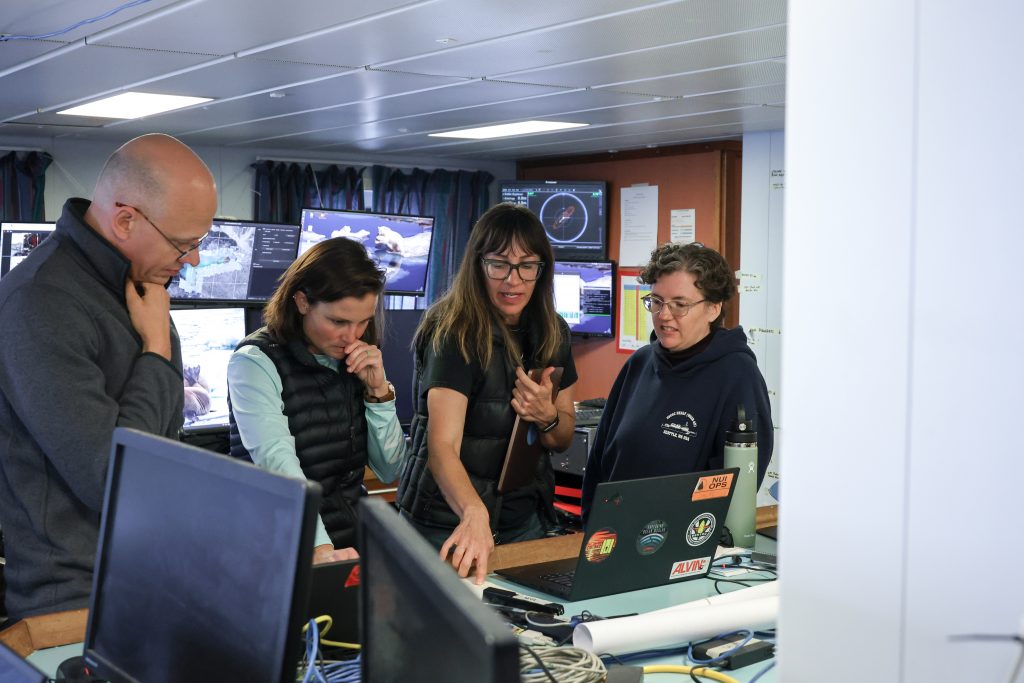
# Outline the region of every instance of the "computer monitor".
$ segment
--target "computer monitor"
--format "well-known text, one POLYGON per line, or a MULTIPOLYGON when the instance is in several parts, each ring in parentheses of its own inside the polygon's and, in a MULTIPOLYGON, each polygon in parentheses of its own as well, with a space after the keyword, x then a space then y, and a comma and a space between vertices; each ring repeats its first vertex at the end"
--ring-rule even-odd
POLYGON ((423 538, 385 502, 370 498, 360 503, 361 577, 363 591, 361 612, 362 654, 362 680, 377 683, 409 683, 419 681, 472 681, 476 683, 516 683, 520 680, 517 640, 510 629, 461 582, 452 568, 444 564, 423 538))
POLYGON ((14 267, 28 256, 55 228, 55 223, 0 223, 0 277, 4 276, 14 267))
POLYGON ((381 348, 382 358, 388 379, 395 386, 396 400, 396 410, 399 421, 405 428, 410 425, 415 409, 413 393, 415 368, 411 342, 424 312, 422 309, 389 309, 384 312, 385 322, 381 348))
POLYGON ((196 267, 186 263, 180 273, 172 280, 168 290, 173 301, 262 302, 269 300, 276 288, 278 279, 295 259, 298 246, 299 226, 291 225, 222 220, 214 220, 209 234, 200 247, 200 264, 196 267))
POLYGON ((366 248, 368 254, 386 273, 385 292, 389 294, 421 296, 425 293, 434 222, 434 217, 333 210, 306 207, 302 212, 301 233, 298 253, 302 254, 316 243, 334 237, 344 237, 358 241, 366 248))
POLYGON ((594 260, 607 258, 608 225, 606 196, 607 184, 603 181, 501 181, 500 186, 501 201, 527 206, 541 221, 549 238, 556 260, 594 260))
POLYGON ((207 308, 173 309, 171 314, 181 342, 184 387, 183 428, 187 434, 226 429, 229 423, 228 409, 227 364, 235 347, 246 335, 245 309, 240 307, 228 308, 207 308))
POLYGON ((613 261, 584 261, 576 262, 556 261, 554 268, 554 295, 556 312, 568 323, 571 333, 575 335, 599 337, 614 337, 615 266, 613 261))
POLYGON ((199 681, 246 681, 250 683, 294 683, 302 644, 300 635, 308 594, 315 519, 320 499, 320 486, 302 479, 284 477, 225 456, 133 430, 119 428, 114 431, 96 558, 84 649, 85 661, 97 677, 116 683, 179 683, 199 681))
POLYGON ((44 673, 19 656, 0 642, 0 683, 46 683, 50 680, 44 673))

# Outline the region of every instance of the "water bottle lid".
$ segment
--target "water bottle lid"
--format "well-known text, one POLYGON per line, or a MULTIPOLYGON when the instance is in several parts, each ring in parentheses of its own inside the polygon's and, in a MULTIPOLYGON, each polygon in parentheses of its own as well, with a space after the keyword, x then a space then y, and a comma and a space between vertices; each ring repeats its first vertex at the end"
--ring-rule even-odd
POLYGON ((757 440, 756 427, 753 420, 747 419, 743 405, 739 404, 737 410, 737 417, 726 434, 726 441, 731 443, 740 444, 756 444, 757 440))

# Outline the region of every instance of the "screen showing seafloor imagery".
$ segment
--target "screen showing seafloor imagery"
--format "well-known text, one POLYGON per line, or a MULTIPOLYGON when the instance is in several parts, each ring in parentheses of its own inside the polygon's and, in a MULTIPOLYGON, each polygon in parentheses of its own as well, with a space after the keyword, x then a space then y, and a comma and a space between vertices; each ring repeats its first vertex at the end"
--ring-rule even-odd
POLYGON ((368 254, 386 273, 386 292, 392 294, 409 294, 422 295, 425 291, 434 221, 432 217, 404 216, 315 209, 304 209, 302 215, 302 231, 300 235, 298 251, 300 255, 317 243, 329 238, 342 237, 358 241, 366 248, 368 254))
POLYGON ((177 300, 201 300, 246 301, 247 297, 256 226, 244 224, 215 224, 200 247, 200 261, 198 267, 186 263, 177 277, 173 278, 168 289, 171 298, 177 300))
POLYGON ((245 336, 244 308, 202 308, 198 309, 175 309, 170 312, 181 342, 183 368, 184 398, 183 414, 185 431, 191 431, 201 428, 226 427, 229 421, 228 412, 227 364, 236 346, 245 336))

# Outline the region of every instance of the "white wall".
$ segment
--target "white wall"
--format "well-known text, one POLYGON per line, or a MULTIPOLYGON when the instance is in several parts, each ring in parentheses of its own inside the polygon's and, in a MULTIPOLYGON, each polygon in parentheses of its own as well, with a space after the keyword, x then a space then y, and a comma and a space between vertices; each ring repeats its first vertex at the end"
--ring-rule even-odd
POLYGON ((1020 67, 1024 59, 1018 28, 1024 21, 1024 5, 996 0, 893 3, 876 0, 847 4, 792 0, 789 6, 782 379, 785 502, 781 506, 780 681, 1007 681, 1018 652, 1017 644, 951 644, 953 633, 1016 633, 1024 610, 1020 494, 1024 473, 1017 435, 1024 411, 1018 388, 1024 379, 1024 357, 1013 345, 1022 330, 1016 274, 1024 247, 1017 197, 1024 182, 1020 129, 1020 67))
POLYGON ((783 203, 785 172, 783 131, 748 133, 743 138, 741 237, 740 263, 735 265, 739 277, 740 299, 740 323, 746 334, 768 388, 776 434, 775 450, 757 500, 758 506, 778 504, 778 499, 773 495, 781 461, 780 434, 782 419, 779 392, 780 385, 782 273, 783 203))
MULTIPOLYGON (((310 155, 297 150, 263 149, 243 149, 228 147, 203 146, 194 148, 211 169, 217 182, 219 198, 218 216, 252 220, 253 201, 252 197, 253 171, 250 167, 260 155, 279 160, 331 161, 340 165, 369 166, 375 163, 395 167, 442 168, 489 171, 498 180, 515 178, 515 162, 494 162, 423 157, 400 158, 381 156, 343 154, 336 158, 320 153, 310 155)), ((59 216, 64 201, 71 196, 90 197, 97 177, 106 159, 124 140, 105 142, 87 142, 70 137, 44 138, 33 140, 0 137, 0 150, 31 148, 49 152, 55 160, 47 170, 45 197, 46 221, 55 221, 59 216)))

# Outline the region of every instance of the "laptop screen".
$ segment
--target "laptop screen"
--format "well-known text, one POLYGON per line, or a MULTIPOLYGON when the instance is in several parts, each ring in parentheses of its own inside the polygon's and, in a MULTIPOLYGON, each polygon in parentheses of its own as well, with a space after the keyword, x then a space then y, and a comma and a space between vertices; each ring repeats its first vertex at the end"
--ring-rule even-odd
POLYGON ((517 641, 509 628, 462 584, 453 569, 441 562, 436 553, 418 533, 384 502, 370 498, 360 504, 361 559, 363 592, 361 614, 363 645, 363 680, 375 683, 402 683, 419 680, 446 681, 472 681, 476 683, 516 683, 520 680, 517 641))
POLYGON ((96 560, 85 647, 85 660, 102 678, 116 683, 142 681, 149 683, 234 680, 255 683, 294 683, 301 643, 300 630, 306 602, 315 514, 319 498, 317 485, 282 477, 233 459, 132 430, 117 429, 114 436, 96 560))

